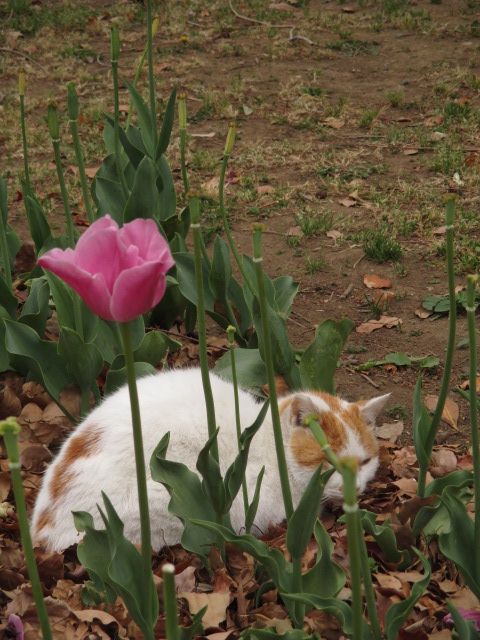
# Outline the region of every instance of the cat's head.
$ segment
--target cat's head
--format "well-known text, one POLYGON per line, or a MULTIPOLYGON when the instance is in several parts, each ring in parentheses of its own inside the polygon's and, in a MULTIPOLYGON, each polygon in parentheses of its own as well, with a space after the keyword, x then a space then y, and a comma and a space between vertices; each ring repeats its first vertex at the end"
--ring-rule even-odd
MULTIPOLYGON (((283 428, 288 440, 287 453, 294 472, 305 476, 305 482, 320 463, 328 467, 324 452, 313 436, 309 428, 304 425, 304 419, 310 415, 314 415, 325 433, 332 450, 339 456, 355 457, 358 461, 357 488, 360 493, 364 491, 368 482, 373 478, 378 467, 378 453, 379 447, 375 434, 375 420, 385 405, 390 394, 382 395, 366 401, 349 402, 322 392, 303 391, 288 396, 280 400, 279 405, 283 428)), ((325 489, 325 497, 331 499, 342 499, 342 477, 336 471, 331 477, 325 489)))

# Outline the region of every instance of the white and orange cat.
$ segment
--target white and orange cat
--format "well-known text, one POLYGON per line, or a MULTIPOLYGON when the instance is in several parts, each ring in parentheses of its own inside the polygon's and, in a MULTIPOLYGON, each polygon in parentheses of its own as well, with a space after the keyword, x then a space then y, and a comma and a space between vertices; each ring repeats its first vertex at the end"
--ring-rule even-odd
MULTIPOLYGON (((62 550, 82 539, 74 527, 71 511, 87 511, 93 515, 97 526, 102 526, 96 504, 102 504, 101 490, 108 495, 125 525, 125 536, 137 544, 141 541, 129 396, 126 385, 110 396, 89 414, 67 439, 53 464, 48 468, 34 509, 32 525, 35 543, 51 550, 62 550)), ((154 449, 167 431, 171 434, 166 458, 182 462, 194 471, 198 454, 207 440, 207 420, 200 368, 167 371, 138 380, 144 444, 147 467, 153 549, 179 542, 183 529, 181 522, 168 512, 169 495, 164 487, 150 478, 148 463, 154 449)), ((355 456, 359 460, 358 488, 361 493, 378 468, 378 446, 374 433, 375 419, 386 403, 388 394, 365 402, 353 403, 319 392, 302 391, 283 397, 279 403, 293 499, 296 505, 314 470, 324 458, 322 450, 303 423, 304 416, 314 413, 325 431, 333 450, 339 455, 355 456)), ((285 516, 277 466, 271 418, 269 412, 251 444, 246 474, 249 495, 251 500, 259 470, 265 465, 265 473, 253 532, 258 534, 266 530, 269 524, 281 522, 285 516)), ((219 431, 218 442, 222 472, 232 463, 237 453, 233 391, 232 384, 212 374, 211 382, 219 431)), ((245 391, 240 391, 240 407, 242 427, 250 426, 256 420, 260 406, 254 397, 245 391)), ((324 495, 326 499, 341 499, 341 477, 336 472, 328 482, 324 495)), ((231 509, 232 524, 239 532, 244 520, 242 496, 238 495, 231 509)))

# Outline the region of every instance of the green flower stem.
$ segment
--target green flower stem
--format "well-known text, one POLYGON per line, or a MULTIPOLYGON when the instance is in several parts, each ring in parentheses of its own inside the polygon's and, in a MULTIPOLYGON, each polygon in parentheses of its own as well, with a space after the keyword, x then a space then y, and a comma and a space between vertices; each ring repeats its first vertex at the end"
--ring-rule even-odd
POLYGON ((85 171, 85 164, 78 132, 78 116, 79 112, 78 99, 74 83, 70 81, 67 85, 68 97, 67 103, 68 105, 69 123, 77 164, 79 169, 79 173, 84 204, 89 222, 93 223, 95 218, 90 197, 88 183, 85 171))
POLYGON ((60 187, 66 221, 66 232, 69 245, 72 249, 75 244, 75 232, 71 210, 70 208, 68 194, 64 178, 61 161, 60 146, 60 130, 58 120, 57 108, 52 102, 48 106, 48 124, 54 152, 54 156, 58 180, 60 187))
MULTIPOLYGON (((382 636, 378 616, 374 590, 372 582, 367 550, 363 533, 363 529, 358 512, 354 514, 357 529, 356 538, 359 542, 359 548, 360 560, 369 617, 372 629, 372 633, 375 640, 381 640, 382 636)), ((311 431, 317 441, 321 446, 329 463, 338 471, 343 474, 342 469, 341 461, 332 450, 325 434, 314 415, 305 417, 304 423, 311 431)))
POLYGON ((111 29, 111 63, 113 84, 114 96, 114 139, 115 161, 116 171, 120 181, 123 197, 128 198, 129 192, 121 162, 119 130, 119 94, 118 71, 118 64, 120 49, 120 44, 118 30, 116 26, 111 29))
POLYGON ((358 510, 358 505, 356 491, 356 484, 357 462, 356 458, 342 458, 339 460, 340 466, 339 470, 342 474, 343 480, 344 502, 343 508, 345 512, 346 522, 352 596, 353 622, 353 640, 362 640, 363 636, 363 610, 361 547, 359 543, 358 510))
POLYGON ((282 493, 287 521, 289 520, 293 512, 293 504, 281 427, 276 391, 271 342, 270 330, 267 319, 267 306, 262 265, 262 225, 254 225, 253 240, 253 259, 255 266, 258 291, 258 299, 260 307, 262 327, 265 340, 264 351, 264 358, 266 366, 270 398, 270 405, 276 452, 282 493))
POLYGON ((152 21, 153 23, 152 14, 152 0, 147 0, 146 4, 147 14, 147 49, 148 71, 149 97, 153 129, 152 132, 154 144, 154 148, 156 151, 157 141, 157 130, 156 109, 155 86, 153 58, 153 36, 152 21))
MULTIPOLYGON (((302 567, 302 557, 292 557, 292 589, 294 593, 303 593, 302 567)), ((302 629, 303 627, 305 615, 305 604, 296 601, 294 611, 294 624, 296 629, 302 629)))
MULTIPOLYGON (((189 206, 191 217, 191 227, 194 244, 195 280, 197 295, 197 315, 198 327, 199 355, 202 379, 205 397, 209 438, 213 436, 217 428, 216 424, 215 411, 212 391, 209 374, 206 337, 205 309, 203 275, 202 264, 202 240, 200 220, 200 202, 198 197, 194 196, 190 198, 189 206)), ((215 441, 212 446, 211 451, 217 462, 219 461, 218 443, 215 441)))
POLYGON ((478 426, 477 401, 477 347, 476 342, 475 303, 475 291, 478 280, 478 276, 470 275, 467 278, 467 315, 470 355, 469 396, 472 451, 473 465, 475 511, 474 532, 474 538, 475 574, 480 581, 480 448, 478 426))
MULTIPOLYGON (((444 369, 437 404, 431 422, 425 445, 425 449, 427 454, 430 459, 437 432, 447 397, 452 365, 454 351, 456 328, 456 317, 457 311, 455 287, 453 257, 454 259, 454 227, 455 203, 452 198, 447 202, 446 211, 446 250, 449 299, 450 306, 449 311, 448 337, 444 369)), ((428 466, 424 467, 420 466, 418 479, 417 494, 422 497, 424 496, 426 484, 426 475, 428 470, 428 466)))
POLYGON ((20 531, 22 545, 35 603, 42 633, 44 640, 51 640, 52 635, 35 558, 30 534, 23 487, 22 482, 18 443, 18 435, 20 428, 15 418, 9 418, 0 423, 0 435, 3 435, 9 461, 16 506, 17 515, 20 531))
POLYGON ((173 564, 167 563, 162 567, 163 583, 164 608, 165 614, 166 636, 167 640, 180 640, 180 631, 178 623, 178 618, 176 594, 174 574, 175 574, 175 569, 173 564))
POLYGON ((254 285, 249 278, 243 266, 243 261, 236 247, 231 231, 225 207, 224 192, 225 176, 229 158, 233 149, 235 139, 236 127, 234 123, 230 123, 228 132, 221 166, 219 182, 219 207, 223 222, 224 231, 227 238, 228 244, 236 262, 244 281, 253 295, 256 293, 254 285))
MULTIPOLYGON (((119 327, 123 344, 130 398, 136 471, 138 496, 141 526, 141 551, 145 580, 145 584, 150 584, 152 579, 151 556, 151 535, 146 476, 145 457, 143 444, 139 401, 135 373, 135 365, 133 356, 131 327, 129 323, 119 323, 119 327)), ((151 598, 147 597, 147 604, 151 602, 151 598)))
POLYGON ((180 156, 181 172, 185 198, 186 198, 189 190, 189 182, 186 161, 187 122, 186 99, 185 93, 180 93, 178 99, 178 116, 179 122, 180 144, 180 156))
MULTIPOLYGON (((142 71, 144 65, 148 50, 148 43, 144 49, 139 59, 135 73, 134 78, 132 83, 133 87, 136 87, 142 71)), ((157 16, 152 23, 152 39, 154 38, 157 32, 159 27, 160 21, 157 16)), ((128 129, 130 125, 131 118, 131 114, 133 110, 133 101, 130 97, 129 110, 127 116, 126 125, 126 129, 128 129)))
POLYGON ((18 83, 18 87, 20 103, 20 117, 22 141, 25 180, 28 192, 31 193, 31 186, 28 156, 28 147, 26 133, 25 97, 26 79, 25 71, 22 68, 19 73, 18 83))
POLYGON ((7 218, 8 211, 4 209, 4 203, 0 197, 0 246, 1 260, 3 264, 4 275, 5 281, 9 288, 12 289, 12 280, 10 256, 6 234, 7 218))
MULTIPOLYGON (((241 426, 239 401, 238 384, 235 359, 234 342, 234 337, 236 329, 231 324, 227 328, 227 335, 231 361, 232 379, 234 390, 234 404, 235 408, 236 430, 238 447, 239 453, 240 451, 241 426)), ((245 476, 242 480, 242 490, 244 507, 245 519, 247 515, 249 505, 248 490, 245 476)), ((246 529, 246 533, 250 533, 250 527, 246 529)))

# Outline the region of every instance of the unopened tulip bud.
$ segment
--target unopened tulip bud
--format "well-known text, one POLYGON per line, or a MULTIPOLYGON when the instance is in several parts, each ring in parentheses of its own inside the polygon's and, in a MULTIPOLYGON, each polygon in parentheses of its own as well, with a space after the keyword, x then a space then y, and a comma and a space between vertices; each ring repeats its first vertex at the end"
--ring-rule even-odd
POLYGON ((225 145, 224 154, 225 156, 229 156, 232 152, 235 140, 236 132, 236 126, 234 122, 231 122, 228 130, 227 137, 225 145))
POLYGON ((186 102, 186 98, 185 93, 180 93, 178 97, 178 109, 179 127, 181 130, 185 130, 187 125, 187 117, 186 102))
POLYGON ((234 338, 236 331, 235 327, 231 325, 229 325, 226 330, 229 346, 233 346, 234 342, 234 338))
POLYGON ((119 56, 120 52, 120 42, 118 29, 115 25, 111 30, 111 63, 118 63, 119 56))
POLYGON ((26 76, 25 71, 22 67, 19 72, 18 79, 18 92, 20 96, 24 96, 25 95, 26 85, 26 76))
POLYGON ((160 18, 158 17, 159 16, 155 17, 152 23, 152 28, 151 30, 152 32, 152 36, 153 38, 156 34, 158 30, 160 22, 160 18))
POLYGON ((50 102, 48 106, 47 119, 49 132, 51 137, 53 141, 58 141, 60 136, 58 117, 57 108, 55 103, 50 102))
POLYGON ((78 120, 79 108, 78 98, 74 82, 69 82, 67 85, 67 105, 69 117, 70 120, 78 120))

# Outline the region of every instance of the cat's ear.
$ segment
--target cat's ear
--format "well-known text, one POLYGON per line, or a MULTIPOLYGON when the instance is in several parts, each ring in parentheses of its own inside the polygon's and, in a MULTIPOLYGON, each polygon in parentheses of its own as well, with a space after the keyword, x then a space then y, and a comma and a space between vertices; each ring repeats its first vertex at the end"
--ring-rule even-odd
POLYGON ((290 404, 289 419, 289 423, 291 427, 303 427, 305 426, 303 422, 306 417, 313 414, 314 415, 318 413, 318 409, 311 398, 305 394, 298 393, 294 395, 290 404))
POLYGON ((361 415, 367 424, 374 425, 376 419, 381 412, 385 406, 390 397, 390 393, 384 395, 378 396, 367 401, 362 401, 358 403, 361 415))

